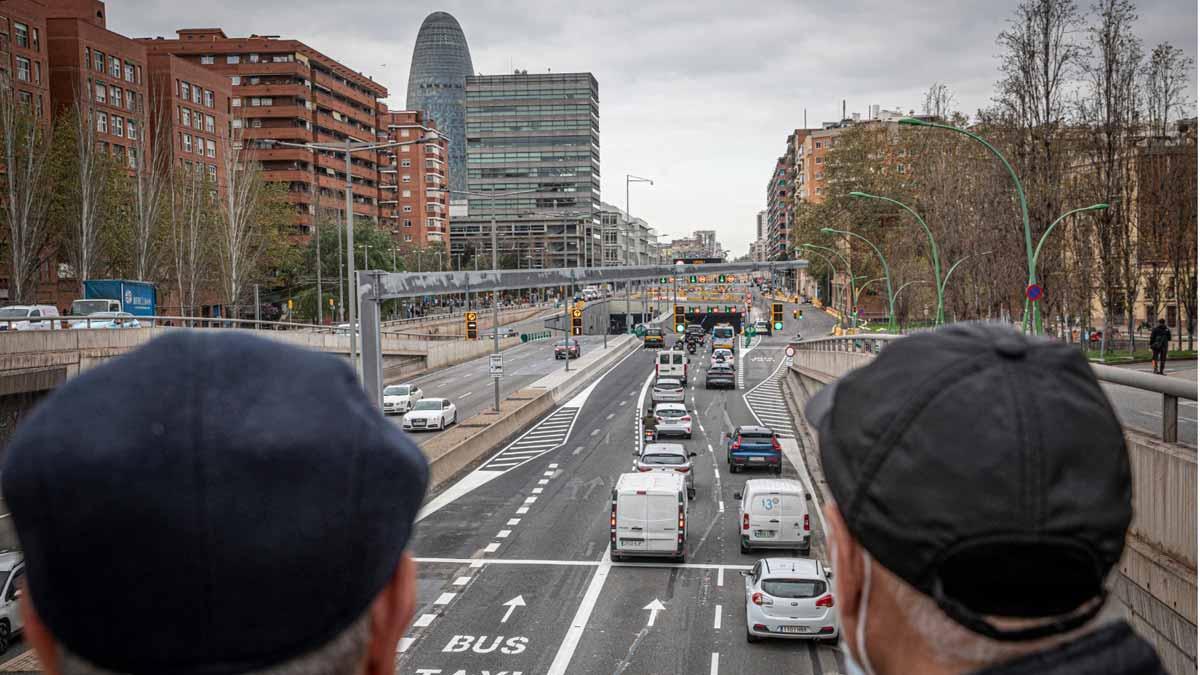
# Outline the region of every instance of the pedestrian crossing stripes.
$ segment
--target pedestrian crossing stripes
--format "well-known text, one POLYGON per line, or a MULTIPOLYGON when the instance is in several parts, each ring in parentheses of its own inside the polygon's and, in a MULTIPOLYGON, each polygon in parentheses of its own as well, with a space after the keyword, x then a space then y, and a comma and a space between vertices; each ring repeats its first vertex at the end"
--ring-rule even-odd
POLYGON ((562 407, 544 419, 485 463, 480 469, 502 471, 507 470, 526 462, 562 445, 570 435, 581 407, 562 407))
POLYGON ((744 359, 747 354, 758 346, 763 337, 757 335, 752 338, 750 345, 738 352, 738 365, 736 375, 736 389, 741 390, 745 389, 744 375, 745 371, 744 364, 744 359))
POLYGON ((796 437, 796 433, 789 409, 784 401, 781 381, 785 373, 785 362, 781 361, 773 373, 749 391, 743 397, 751 413, 760 424, 770 428, 781 437, 790 438, 796 437))

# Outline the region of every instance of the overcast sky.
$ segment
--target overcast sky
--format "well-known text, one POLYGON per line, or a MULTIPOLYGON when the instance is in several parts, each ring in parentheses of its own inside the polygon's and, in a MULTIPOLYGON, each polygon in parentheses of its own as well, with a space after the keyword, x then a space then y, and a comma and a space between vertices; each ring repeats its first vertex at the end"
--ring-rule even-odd
MULTIPOLYGON (((222 27, 229 36, 275 34, 300 40, 387 85, 393 107, 403 107, 412 48, 421 20, 433 10, 452 12, 464 29, 477 73, 498 74, 521 68, 533 72, 591 71, 599 81, 603 200, 624 207, 626 173, 653 178, 655 185, 632 185, 631 211, 666 233, 683 236, 695 229, 715 229, 722 244, 736 256, 744 253, 754 236, 755 214, 765 206, 767 180, 791 130, 807 125, 840 119, 843 98, 849 112, 866 113, 870 104, 906 111, 920 106, 922 92, 934 81, 946 82, 955 93, 959 110, 970 113, 987 104, 997 77, 996 38, 1017 3, 1000 0, 918 0, 914 2, 665 0, 579 3, 556 0, 508 0, 487 2, 408 0, 211 0, 167 3, 156 0, 108 0, 109 29, 131 36, 171 36, 178 27, 222 27)), ((1147 48, 1167 40, 1195 59, 1197 44, 1196 0, 1139 0, 1139 33, 1147 48)))

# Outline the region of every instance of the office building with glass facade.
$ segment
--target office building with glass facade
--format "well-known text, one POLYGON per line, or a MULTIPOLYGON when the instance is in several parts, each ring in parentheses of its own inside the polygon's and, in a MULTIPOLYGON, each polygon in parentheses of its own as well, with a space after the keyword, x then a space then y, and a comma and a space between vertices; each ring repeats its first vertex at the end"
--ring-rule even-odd
POLYGON ((434 120, 438 128, 449 140, 449 182, 452 190, 464 190, 466 149, 464 131, 465 99, 465 79, 473 74, 473 66, 468 45, 460 24, 453 16, 445 12, 433 12, 425 18, 418 32, 411 62, 406 104, 407 110, 422 111, 434 120))

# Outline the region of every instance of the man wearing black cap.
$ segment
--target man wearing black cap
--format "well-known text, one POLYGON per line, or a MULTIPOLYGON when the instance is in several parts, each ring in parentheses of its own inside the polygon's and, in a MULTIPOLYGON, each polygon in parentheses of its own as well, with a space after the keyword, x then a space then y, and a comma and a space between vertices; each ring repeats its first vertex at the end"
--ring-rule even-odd
POLYGON ((1106 598, 1105 579, 1121 554, 1131 515, 1131 472, 1121 427, 1087 363, 1073 346, 1023 336, 1006 328, 961 324, 891 343, 875 360, 820 391, 806 407, 806 416, 818 432, 822 466, 833 501, 826 506, 833 569, 848 665, 852 671, 877 675, 985 673, 991 675, 1091 673, 1106 674, 1163 673, 1154 650, 1123 622, 1104 624, 1098 617, 1106 598))
POLYGON ((21 424, 8 448, 0 479, 25 555, 28 583, 23 602, 27 635, 47 673, 144 673, 190 675, 234 673, 390 674, 394 671, 396 645, 411 617, 415 601, 415 566, 406 549, 427 484, 428 467, 419 450, 369 403, 349 366, 335 357, 244 335, 216 335, 180 330, 75 378, 55 392, 21 424))

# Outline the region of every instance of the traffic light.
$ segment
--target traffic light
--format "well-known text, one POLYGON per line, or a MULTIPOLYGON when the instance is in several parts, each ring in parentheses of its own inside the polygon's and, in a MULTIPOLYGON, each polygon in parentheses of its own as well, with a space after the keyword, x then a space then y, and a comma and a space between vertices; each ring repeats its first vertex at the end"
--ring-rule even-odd
POLYGON ((571 329, 571 334, 574 336, 582 336, 582 322, 583 310, 576 308, 571 311, 572 322, 571 329))
POLYGON ((773 303, 771 309, 773 329, 777 331, 783 330, 783 303, 773 303))
POLYGON ((477 312, 466 312, 464 316, 465 320, 465 330, 467 339, 477 339, 478 335, 477 312))
POLYGON ((698 277, 695 275, 693 275, 689 277, 689 282, 690 284, 694 284, 698 283, 698 277))
POLYGON ((726 275, 718 275, 718 280, 720 284, 725 284, 727 279, 726 275))
POLYGON ((660 284, 664 284, 668 283, 668 278, 666 277, 660 277, 659 282, 660 284))
POLYGON ((685 315, 684 306, 676 305, 674 308, 674 323, 676 332, 683 332, 685 328, 685 315))

